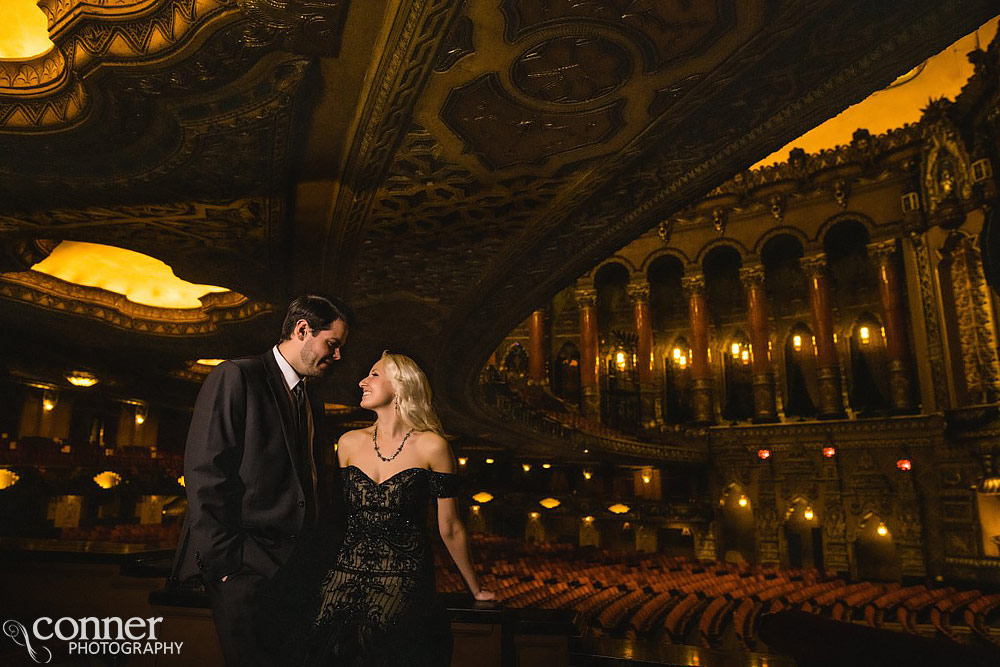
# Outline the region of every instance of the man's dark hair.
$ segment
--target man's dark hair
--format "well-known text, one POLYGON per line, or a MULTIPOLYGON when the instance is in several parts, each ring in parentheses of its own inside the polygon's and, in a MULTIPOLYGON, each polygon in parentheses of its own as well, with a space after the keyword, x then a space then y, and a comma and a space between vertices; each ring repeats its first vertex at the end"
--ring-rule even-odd
POLYGON ((319 332, 327 329, 337 320, 343 321, 348 327, 352 327, 354 323, 354 316, 349 306, 339 298, 316 295, 303 295, 292 301, 288 307, 281 331, 281 342, 292 337, 296 323, 300 320, 305 320, 315 335, 319 332))

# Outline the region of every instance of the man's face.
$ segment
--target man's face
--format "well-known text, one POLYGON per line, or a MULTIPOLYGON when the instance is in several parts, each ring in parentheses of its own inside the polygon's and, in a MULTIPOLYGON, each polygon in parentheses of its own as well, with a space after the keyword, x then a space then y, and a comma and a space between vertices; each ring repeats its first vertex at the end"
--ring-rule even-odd
POLYGON ((300 352, 301 368, 297 369, 303 376, 316 377, 324 375, 330 368, 333 362, 340 359, 340 348, 346 343, 348 328, 343 320, 334 320, 328 329, 315 332, 306 326, 306 333, 300 352))

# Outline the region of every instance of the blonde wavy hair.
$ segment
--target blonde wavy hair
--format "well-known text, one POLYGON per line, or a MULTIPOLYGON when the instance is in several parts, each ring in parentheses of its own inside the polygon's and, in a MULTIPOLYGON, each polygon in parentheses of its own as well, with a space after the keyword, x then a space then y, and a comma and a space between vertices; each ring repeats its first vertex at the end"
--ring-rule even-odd
POLYGON ((399 414, 404 423, 417 431, 430 431, 444 436, 442 425, 431 404, 432 394, 429 381, 424 373, 412 359, 404 355, 384 351, 380 359, 396 396, 399 414))

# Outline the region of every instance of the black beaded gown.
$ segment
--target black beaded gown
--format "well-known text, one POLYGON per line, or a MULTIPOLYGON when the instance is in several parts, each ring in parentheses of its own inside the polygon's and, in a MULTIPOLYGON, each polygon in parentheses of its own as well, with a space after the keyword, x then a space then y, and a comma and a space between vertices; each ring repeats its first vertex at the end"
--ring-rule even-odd
POLYGON ((449 624, 435 592, 434 567, 426 523, 428 505, 432 498, 456 497, 458 476, 415 467, 403 470, 377 484, 360 469, 352 465, 340 469, 347 517, 344 542, 322 581, 319 604, 306 645, 306 667, 371 667, 408 666, 445 667, 450 663, 451 639, 449 624))

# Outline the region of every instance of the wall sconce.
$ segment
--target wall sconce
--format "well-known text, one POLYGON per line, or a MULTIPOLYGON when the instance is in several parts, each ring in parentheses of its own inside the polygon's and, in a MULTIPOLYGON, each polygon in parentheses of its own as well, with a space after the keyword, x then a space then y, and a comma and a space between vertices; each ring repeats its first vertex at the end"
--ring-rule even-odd
POLYGON ((183 475, 177 478, 177 482, 181 487, 185 487, 185 479, 183 475))
POLYGON ((537 520, 540 516, 541 515, 537 512, 531 512, 529 515, 530 519, 535 520, 537 520))
POLYGON ((616 504, 609 506, 608 509, 611 512, 615 514, 622 514, 626 513, 630 510, 629 506, 625 505, 621 503, 616 503, 616 504))
POLYGON ((768 460, 771 456, 771 450, 764 448, 757 450, 757 455, 760 460, 768 460))
POLYGON ((814 518, 814 513, 812 509, 807 507, 803 514, 804 518, 808 521, 812 521, 814 518))
POLYGON ((650 484, 652 477, 652 467, 647 467, 642 469, 641 477, 644 484, 650 484))
POLYGON ((542 468, 548 470, 546 469, 551 469, 552 465, 549 463, 544 463, 543 465, 542 463, 542 468))
POLYGON ((833 458, 836 454, 836 450, 833 446, 828 446, 823 448, 822 453, 825 458, 833 458))
POLYGON ((589 480, 592 478, 593 474, 591 471, 585 470, 582 473, 585 480, 589 480))
POLYGON ((473 513, 479 513, 480 509, 480 505, 472 505, 471 504, 470 509, 473 513))
POLYGON ((543 499, 538 503, 542 506, 547 509, 553 509, 558 507, 562 502, 555 498, 550 497, 543 499))
POLYGON ((53 388, 48 389, 44 389, 42 396, 42 407, 45 412, 52 412, 58 403, 59 395, 57 390, 53 388))
POLYGON ((741 495, 739 499, 738 500, 738 505, 742 508, 746 508, 749 504, 749 500, 745 495, 741 495))
POLYGON ((485 461, 486 464, 492 464, 495 462, 493 458, 486 458, 485 461))
POLYGON ((673 359, 675 360, 679 360, 681 356, 681 351, 679 347, 675 347, 672 352, 673 359))
POLYGON ((739 356, 740 352, 740 344, 736 342, 734 342, 731 346, 731 354, 734 358, 735 357, 739 356))
POLYGON ((838 343, 838 335, 835 331, 833 334, 833 341, 835 344, 838 343))
POLYGON ((465 457, 462 457, 458 458, 458 464, 461 466, 465 466, 467 463, 467 458, 465 457))
POLYGON ((586 516, 582 519, 585 523, 589 524, 594 522, 594 520, 595 520, 593 516, 586 516))
POLYGON ((793 349, 797 352, 801 351, 802 345, 802 339, 801 335, 795 334, 792 339, 793 345, 793 349))
POLYGON ((144 424, 147 418, 148 414, 148 407, 144 404, 135 404, 135 413, 134 417, 136 425, 140 426, 144 424))
POLYGON ((622 351, 618 351, 615 357, 616 365, 619 371, 624 371, 627 365, 626 360, 626 354, 622 351))
POLYGON ((122 479, 118 473, 111 471, 105 471, 95 476, 93 480, 98 486, 105 490, 110 489, 120 484, 122 479))
POLYGON ((906 472, 912 470, 912 465, 911 460, 907 459, 899 459, 896 463, 896 467, 901 471, 906 472))
POLYGON ((472 496, 473 500, 480 504, 485 504, 493 500, 493 496, 487 492, 482 491, 472 496))
POLYGON ((865 345, 869 344, 870 340, 870 329, 866 326, 862 326, 859 330, 859 336, 861 344, 865 345))
POLYGON ((81 371, 75 371, 66 376, 67 381, 74 386, 82 388, 88 388, 96 385, 99 381, 97 377, 89 373, 81 371))
POLYGON ((524 463, 526 464, 522 464, 522 468, 525 473, 531 472, 530 471, 532 467, 531 464, 530 464, 524 463))
POLYGON ((887 536, 889 531, 884 523, 880 522, 876 530, 877 534, 883 537, 887 536))
POLYGON ((740 357, 743 364, 745 365, 749 363, 749 350, 748 348, 744 348, 741 353, 741 357, 740 357))
POLYGON ((686 367, 687 363, 687 356, 683 355, 681 356, 680 356, 678 360, 678 364, 682 369, 686 367))

